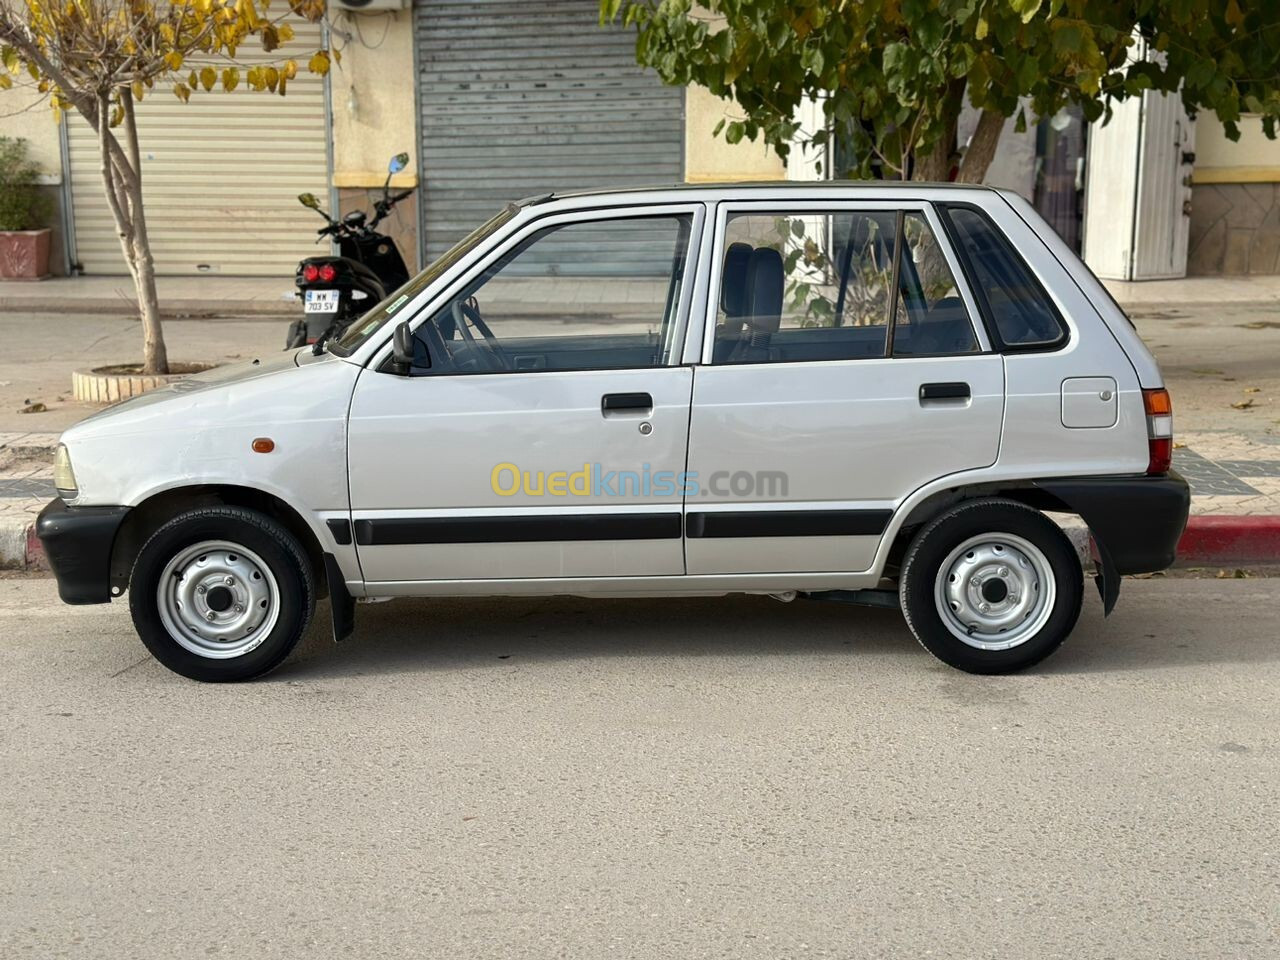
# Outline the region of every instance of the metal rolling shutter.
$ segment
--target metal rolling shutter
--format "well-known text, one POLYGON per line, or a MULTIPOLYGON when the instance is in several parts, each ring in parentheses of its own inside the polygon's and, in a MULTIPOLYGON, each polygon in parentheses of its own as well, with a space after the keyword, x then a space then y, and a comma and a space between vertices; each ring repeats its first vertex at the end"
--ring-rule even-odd
MULTIPOLYGON (((295 38, 272 54, 246 48, 239 52, 242 84, 229 95, 220 89, 193 94, 187 105, 159 84, 137 108, 148 228, 158 275, 277 275, 288 279, 301 257, 323 251, 314 242, 320 219, 295 200, 298 193, 311 192, 328 201, 327 122, 323 79, 306 73, 305 62, 320 43, 320 26, 294 22, 295 38), (245 68, 256 62, 279 63, 290 56, 300 62, 299 75, 288 85, 287 96, 249 90, 243 79, 245 68)), ((68 135, 76 255, 87 274, 127 274, 101 182, 96 138, 91 128, 77 116, 69 118, 68 135)))
POLYGON ((683 90, 666 86, 634 63, 634 31, 598 26, 598 0, 417 0, 415 14, 421 113, 424 238, 428 259, 434 259, 509 201, 544 192, 587 188, 674 184, 683 178, 683 90))

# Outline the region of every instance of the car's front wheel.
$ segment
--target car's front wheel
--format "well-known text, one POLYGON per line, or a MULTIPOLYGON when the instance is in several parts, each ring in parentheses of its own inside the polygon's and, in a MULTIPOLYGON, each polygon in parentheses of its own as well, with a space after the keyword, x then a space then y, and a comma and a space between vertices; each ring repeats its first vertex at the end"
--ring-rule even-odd
POLYGON ((985 499, 960 504, 931 521, 918 533, 908 549, 900 576, 900 602, 909 627, 923 646, 941 660, 966 672, 985 674, 1013 672, 1039 662, 1060 647, 1078 620, 1083 594, 1082 569, 1074 548, 1060 528, 1041 512, 1011 500, 985 499))
POLYGON ((136 629, 150 652, 169 669, 197 681, 220 682, 250 679, 276 667, 289 655, 308 625, 315 607, 314 580, 310 563, 297 539, 273 518, 249 509, 228 506, 193 509, 164 524, 143 546, 132 569, 129 604, 136 629))

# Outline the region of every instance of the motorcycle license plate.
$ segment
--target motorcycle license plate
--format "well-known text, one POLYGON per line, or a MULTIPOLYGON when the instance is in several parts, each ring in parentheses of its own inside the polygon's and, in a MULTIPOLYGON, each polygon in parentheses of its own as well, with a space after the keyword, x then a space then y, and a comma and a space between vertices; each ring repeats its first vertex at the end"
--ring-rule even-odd
POLYGON ((336 290, 305 290, 304 312, 308 314, 315 313, 327 314, 337 312, 339 308, 340 291, 336 290))

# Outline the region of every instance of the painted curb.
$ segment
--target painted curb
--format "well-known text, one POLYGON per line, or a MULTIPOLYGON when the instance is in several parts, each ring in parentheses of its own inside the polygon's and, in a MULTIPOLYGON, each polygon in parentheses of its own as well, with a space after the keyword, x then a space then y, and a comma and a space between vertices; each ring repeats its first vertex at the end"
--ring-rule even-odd
POLYGON ((1244 516, 1192 515, 1178 546, 1176 563, 1180 566, 1215 565, 1236 565, 1253 563, 1274 564, 1280 563, 1280 516, 1270 515, 1244 516))
POLYGON ((26 518, 20 519, 8 519, 0 521, 0 569, 41 570, 49 570, 42 545, 35 533, 34 523, 26 518))

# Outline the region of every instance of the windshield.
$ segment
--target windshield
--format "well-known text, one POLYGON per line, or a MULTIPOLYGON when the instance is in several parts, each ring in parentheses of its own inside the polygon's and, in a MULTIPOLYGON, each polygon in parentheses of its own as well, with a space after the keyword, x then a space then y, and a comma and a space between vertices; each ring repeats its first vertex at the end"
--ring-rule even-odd
POLYGON ((380 329, 403 307, 481 242, 514 217, 520 207, 511 203, 494 217, 465 237, 421 272, 395 291, 348 327, 341 337, 328 343, 328 350, 339 356, 348 356, 380 329))

